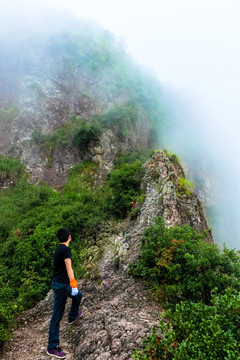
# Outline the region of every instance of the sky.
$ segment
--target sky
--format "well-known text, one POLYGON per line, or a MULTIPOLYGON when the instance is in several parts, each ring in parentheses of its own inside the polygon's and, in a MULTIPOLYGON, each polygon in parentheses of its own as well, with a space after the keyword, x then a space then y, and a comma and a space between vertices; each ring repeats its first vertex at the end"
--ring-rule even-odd
MULTIPOLYGON (((122 40, 135 61, 154 71, 166 88, 174 89, 183 105, 181 109, 176 107, 175 115, 180 124, 183 117, 189 118, 192 129, 199 132, 209 152, 209 157, 213 156, 219 165, 217 174, 224 188, 224 196, 227 197, 225 213, 227 212, 233 217, 229 220, 237 228, 240 215, 240 175, 239 156, 240 152, 239 131, 240 107, 240 0, 96 0, 27 0, 23 1, 5 0, 0 0, 0 8, 1 12, 10 7, 16 18, 23 14, 28 17, 32 17, 32 8, 38 8, 47 13, 50 6, 54 6, 65 11, 71 11, 78 16, 95 20, 122 40)), ((231 247, 235 246, 240 250, 240 230, 236 231, 232 236, 235 240, 226 239, 227 245, 231 247)))

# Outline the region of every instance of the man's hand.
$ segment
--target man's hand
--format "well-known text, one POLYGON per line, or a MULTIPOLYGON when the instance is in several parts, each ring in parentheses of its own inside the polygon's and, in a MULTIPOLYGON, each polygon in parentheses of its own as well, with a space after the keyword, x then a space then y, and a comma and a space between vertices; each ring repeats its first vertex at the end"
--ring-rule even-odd
POLYGON ((73 278, 71 279, 70 280, 70 286, 73 288, 77 288, 77 281, 73 278))
POLYGON ((77 282, 74 278, 70 280, 70 286, 72 287, 72 291, 71 292, 72 296, 76 296, 78 293, 77 282))
POLYGON ((72 296, 76 296, 78 293, 78 288, 72 288, 72 291, 71 292, 72 296))

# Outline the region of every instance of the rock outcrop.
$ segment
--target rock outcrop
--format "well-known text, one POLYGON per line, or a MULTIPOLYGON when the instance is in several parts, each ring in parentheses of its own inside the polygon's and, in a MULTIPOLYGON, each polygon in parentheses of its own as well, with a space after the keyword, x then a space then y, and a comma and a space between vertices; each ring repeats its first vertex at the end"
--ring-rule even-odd
MULTIPOLYGON (((166 226, 180 225, 187 224, 200 232, 208 229, 201 204, 193 190, 186 187, 181 187, 180 181, 185 179, 184 171, 180 164, 174 156, 169 156, 166 152, 162 151, 161 152, 157 152, 148 160, 144 166, 146 170, 146 174, 144 179, 143 186, 149 197, 151 199, 151 207, 147 202, 144 206, 148 206, 151 210, 155 217, 158 216, 162 216, 165 220, 166 226)), ((145 207, 140 210, 145 213, 145 207)), ((209 240, 211 243, 211 236, 209 235, 209 240)))

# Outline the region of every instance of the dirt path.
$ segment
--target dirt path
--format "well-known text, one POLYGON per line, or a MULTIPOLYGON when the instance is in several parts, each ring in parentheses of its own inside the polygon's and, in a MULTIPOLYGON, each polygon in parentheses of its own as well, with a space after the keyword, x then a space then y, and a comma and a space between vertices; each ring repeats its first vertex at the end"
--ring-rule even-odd
MULTIPOLYGON (((97 284, 96 282, 83 282, 78 285, 83 292, 84 296, 82 304, 84 315, 75 323, 71 325, 67 324, 67 312, 70 302, 68 302, 64 318, 61 323, 61 328, 60 332, 62 349, 67 352, 67 360, 77 359, 86 360, 90 360, 94 359, 99 360, 116 359, 121 360, 130 359, 132 353, 141 343, 141 339, 147 335, 151 330, 153 326, 157 326, 160 318, 160 309, 149 297, 149 293, 141 282, 137 282, 133 279, 122 274, 114 273, 111 278, 111 280, 104 285, 97 284)), ((46 354, 47 338, 53 298, 52 292, 50 292, 47 297, 34 308, 24 313, 19 320, 19 325, 13 336, 12 341, 4 346, 0 359, 5 360, 48 360, 52 358, 46 354)))

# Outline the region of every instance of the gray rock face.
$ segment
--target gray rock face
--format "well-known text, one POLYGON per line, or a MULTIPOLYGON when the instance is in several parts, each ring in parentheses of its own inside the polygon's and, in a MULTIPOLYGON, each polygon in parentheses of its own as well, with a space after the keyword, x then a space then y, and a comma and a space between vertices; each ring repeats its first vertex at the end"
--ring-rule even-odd
MULTIPOLYGON (((140 216, 141 218, 146 220, 146 213, 148 214, 148 218, 152 220, 153 216, 162 216, 165 220, 167 226, 188 224, 198 231, 208 230, 207 224, 204 215, 201 205, 195 193, 187 189, 179 190, 179 180, 185 178, 184 172, 180 164, 176 161, 172 161, 166 153, 162 151, 163 152, 157 152, 145 163, 146 174, 144 179, 143 186, 147 194, 146 200, 141 209, 140 216)), ((209 235, 209 240, 211 243, 211 235, 209 235)))
POLYGON ((93 292, 92 300, 88 299, 85 304, 91 303, 90 312, 86 312, 87 319, 79 330, 74 333, 75 342, 76 346, 75 351, 75 359, 129 359, 134 350, 140 346, 142 337, 146 336, 151 330, 153 326, 158 327, 158 323, 161 309, 156 306, 152 301, 149 294, 146 289, 132 279, 124 276, 116 272, 111 275, 107 284, 103 284, 95 289, 93 292))

